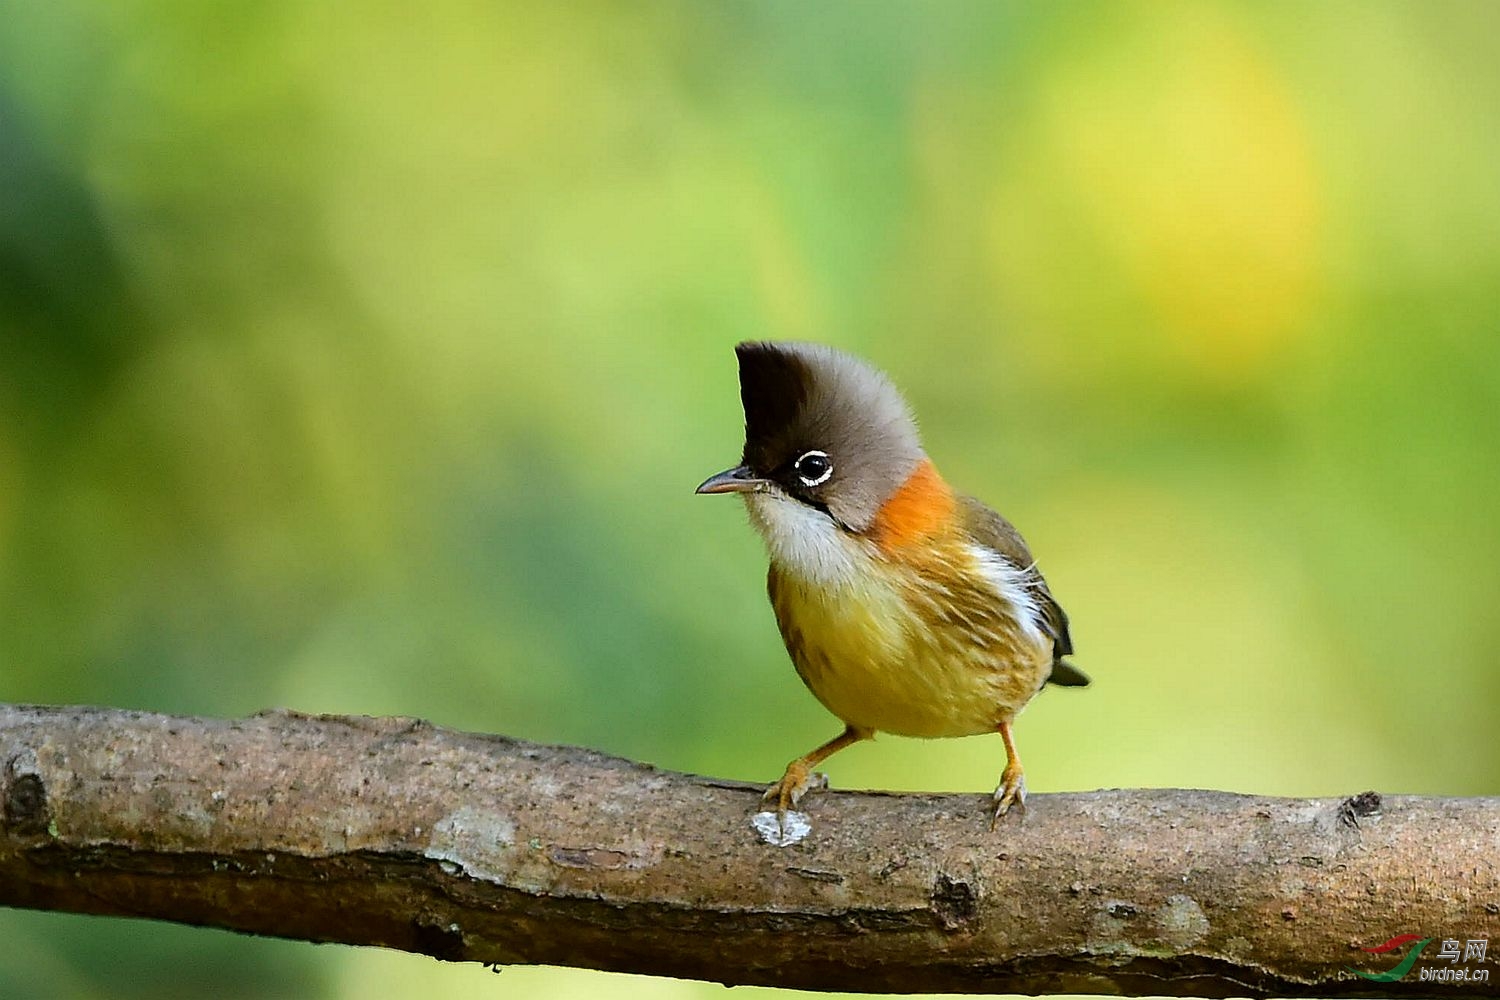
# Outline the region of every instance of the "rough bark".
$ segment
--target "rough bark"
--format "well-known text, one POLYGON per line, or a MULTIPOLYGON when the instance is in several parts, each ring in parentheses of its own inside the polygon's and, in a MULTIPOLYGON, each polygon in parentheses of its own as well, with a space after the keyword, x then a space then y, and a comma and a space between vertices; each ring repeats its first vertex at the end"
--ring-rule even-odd
POLYGON ((449 731, 412 719, 313 717, 278 711, 233 721, 97 709, 0 706, 0 905, 155 918, 314 941, 380 945, 457 961, 554 964, 748 984, 874 992, 1110 993, 1194 996, 1500 994, 1500 981, 1445 988, 1417 978, 1375 984, 1346 971, 1390 969, 1399 955, 1360 951, 1403 933, 1464 940, 1500 936, 1500 800, 1361 795, 1346 799, 1291 800, 1202 791, 1122 790, 1032 796, 1027 811, 989 830, 986 796, 817 791, 806 802, 812 833, 789 848, 770 847, 752 828, 759 787, 663 771, 585 750, 449 731))

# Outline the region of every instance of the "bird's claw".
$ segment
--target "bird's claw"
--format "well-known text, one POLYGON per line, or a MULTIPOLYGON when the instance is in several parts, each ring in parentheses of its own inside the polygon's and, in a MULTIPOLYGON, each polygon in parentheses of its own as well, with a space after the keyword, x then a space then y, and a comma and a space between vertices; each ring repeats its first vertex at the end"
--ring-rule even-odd
POLYGON ((1024 773, 1019 767, 1007 767, 993 795, 995 804, 990 826, 992 831, 1001 817, 1006 815, 1014 805, 1019 812, 1025 813, 1026 783, 1024 773))
POLYGON ((778 816, 784 817, 788 811, 799 804, 806 793, 811 790, 819 790, 828 787, 828 778, 823 772, 809 772, 804 769, 790 767, 779 781, 771 785, 763 795, 763 802, 776 804, 778 816))

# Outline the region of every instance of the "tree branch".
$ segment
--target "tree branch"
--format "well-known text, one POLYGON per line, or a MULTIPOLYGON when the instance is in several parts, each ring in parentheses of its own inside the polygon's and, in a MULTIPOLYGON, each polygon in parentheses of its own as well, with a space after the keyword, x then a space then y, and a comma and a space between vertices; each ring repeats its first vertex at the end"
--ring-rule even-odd
MULTIPOLYGON (((235 722, 98 709, 0 706, 0 905, 145 917, 314 941, 381 945, 451 960, 565 965, 747 984, 881 992, 1127 993, 1188 996, 1432 994, 1418 972, 1390 984, 1354 977, 1345 966, 1379 973, 1400 957, 1359 951, 1402 933, 1463 940, 1500 936, 1500 799, 1379 798, 1287 800, 1198 791, 1133 790, 1032 796, 1027 812, 988 829, 987 796, 817 792, 806 803, 813 831, 793 847, 771 847, 751 828, 759 787, 677 774, 583 750, 442 730, 417 720, 315 717, 275 711, 235 722)), ((1500 996, 1500 977, 1461 988, 1465 996, 1500 996)))

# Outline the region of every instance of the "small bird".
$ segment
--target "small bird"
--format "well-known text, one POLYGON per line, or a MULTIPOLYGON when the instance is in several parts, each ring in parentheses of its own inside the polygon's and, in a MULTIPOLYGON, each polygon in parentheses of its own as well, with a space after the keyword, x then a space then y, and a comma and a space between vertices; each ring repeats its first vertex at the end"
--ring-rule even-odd
POLYGON ((769 553, 768 592, 782 638, 800 678, 823 705, 846 725, 843 733, 792 762, 765 796, 782 816, 800 801, 821 761, 878 731, 927 739, 1000 732, 1008 759, 995 794, 991 824, 1026 799, 1024 773, 1011 730, 1016 716, 1046 683, 1085 687, 1090 679, 1064 658, 1072 652, 1068 621, 1016 527, 984 504, 952 490, 923 450, 910 409, 888 377, 856 357, 817 343, 745 342, 736 347, 746 432, 741 464, 709 478, 696 489, 699 494, 739 493, 769 553))

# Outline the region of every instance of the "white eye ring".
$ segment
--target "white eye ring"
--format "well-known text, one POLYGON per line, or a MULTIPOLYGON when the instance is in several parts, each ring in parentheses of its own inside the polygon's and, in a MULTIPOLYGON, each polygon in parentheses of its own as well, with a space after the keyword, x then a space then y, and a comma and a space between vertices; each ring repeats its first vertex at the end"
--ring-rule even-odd
POLYGON ((798 457, 793 464, 793 469, 802 483, 806 486, 811 487, 819 486, 828 481, 833 472, 833 465, 827 453, 820 450, 811 450, 798 457), (805 460, 810 458, 819 458, 823 460, 824 466, 821 472, 814 477, 804 475, 801 468, 805 460))

